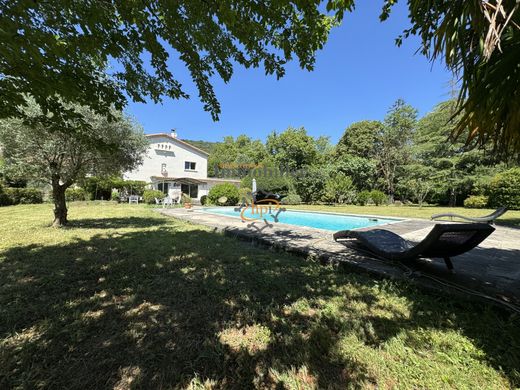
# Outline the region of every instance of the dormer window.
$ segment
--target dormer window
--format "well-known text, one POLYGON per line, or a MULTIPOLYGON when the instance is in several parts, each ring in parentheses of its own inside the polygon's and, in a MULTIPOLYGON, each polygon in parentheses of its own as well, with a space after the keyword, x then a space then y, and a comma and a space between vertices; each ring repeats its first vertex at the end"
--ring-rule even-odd
POLYGON ((185 161, 185 170, 194 171, 196 170, 196 163, 194 162, 185 161))

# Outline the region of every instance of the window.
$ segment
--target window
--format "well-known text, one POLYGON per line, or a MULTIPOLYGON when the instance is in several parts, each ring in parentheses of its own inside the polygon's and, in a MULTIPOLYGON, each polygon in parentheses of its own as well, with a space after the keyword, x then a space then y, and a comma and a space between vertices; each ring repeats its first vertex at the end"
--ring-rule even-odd
POLYGON ((160 182, 162 183, 158 183, 158 190, 163 192, 163 193, 167 195, 168 193, 168 183, 164 183, 160 182))
POLYGON ((166 171, 166 163, 162 163, 161 166, 161 173, 165 173, 166 171))
POLYGON ((194 162, 185 161, 185 170, 190 170, 194 171, 196 168, 196 163, 194 162))

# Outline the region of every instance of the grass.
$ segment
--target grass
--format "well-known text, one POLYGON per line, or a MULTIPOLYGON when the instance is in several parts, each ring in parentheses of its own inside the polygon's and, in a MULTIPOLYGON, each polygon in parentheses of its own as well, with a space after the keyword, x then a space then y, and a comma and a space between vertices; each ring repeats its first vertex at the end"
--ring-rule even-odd
MULTIPOLYGON (((388 216, 406 218, 413 218, 430 219, 433 214, 446 213, 455 213, 470 217, 477 217, 486 215, 496 211, 493 209, 472 209, 460 207, 453 207, 425 206, 421 207, 417 206, 369 206, 347 205, 296 205, 292 206, 284 206, 288 208, 311 211, 321 211, 347 213, 353 214, 372 215, 388 216)), ((507 226, 516 227, 520 227, 520 210, 509 210, 496 221, 497 224, 507 226)))
POLYGON ((520 322, 518 317, 483 304, 474 304, 420 292, 405 284, 383 281, 331 268, 291 255, 265 250, 194 225, 161 216, 144 206, 103 204, 89 205, 79 203, 70 206, 71 227, 58 230, 49 227, 52 212, 49 205, 0 207, 0 389, 51 388, 84 389, 256 388, 299 389, 332 388, 477 388, 496 389, 520 386, 520 322))

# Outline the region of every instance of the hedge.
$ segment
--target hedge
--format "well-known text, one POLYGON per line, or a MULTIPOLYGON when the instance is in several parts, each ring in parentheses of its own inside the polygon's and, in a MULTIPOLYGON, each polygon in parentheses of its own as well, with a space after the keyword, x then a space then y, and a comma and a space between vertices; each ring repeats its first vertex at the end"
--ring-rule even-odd
POLYGON ((165 195, 162 191, 158 190, 145 190, 143 194, 143 198, 145 203, 150 204, 155 204, 155 198, 160 199, 164 199, 165 195))
POLYGON ((470 196, 464 200, 464 207, 469 208, 485 208, 487 205, 489 200, 487 196, 479 195, 472 195, 474 196, 470 196))
POLYGON ((43 203, 43 192, 39 190, 31 188, 7 188, 3 189, 0 189, 0 206, 4 206, 22 204, 34 204, 43 203))
POLYGON ((218 205, 236 205, 239 201, 239 191, 237 187, 230 183, 225 183, 219 184, 211 188, 209 192, 208 197, 211 203, 218 205), (227 198, 227 201, 223 204, 217 200, 223 197, 227 198))
POLYGON ((494 177, 489 184, 487 192, 489 197, 489 203, 491 207, 497 208, 503 206, 505 206, 511 209, 520 210, 520 168, 513 168, 498 174, 494 177))
POLYGON ((88 199, 88 195, 86 191, 82 188, 67 188, 65 192, 66 201, 84 201, 88 199))

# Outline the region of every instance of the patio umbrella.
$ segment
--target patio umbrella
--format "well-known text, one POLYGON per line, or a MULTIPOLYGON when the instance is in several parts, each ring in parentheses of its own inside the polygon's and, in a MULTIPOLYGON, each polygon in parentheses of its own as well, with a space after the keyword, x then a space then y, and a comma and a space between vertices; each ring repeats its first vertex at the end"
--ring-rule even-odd
POLYGON ((256 178, 255 180, 253 177, 252 182, 252 193, 255 193, 257 190, 256 178))

